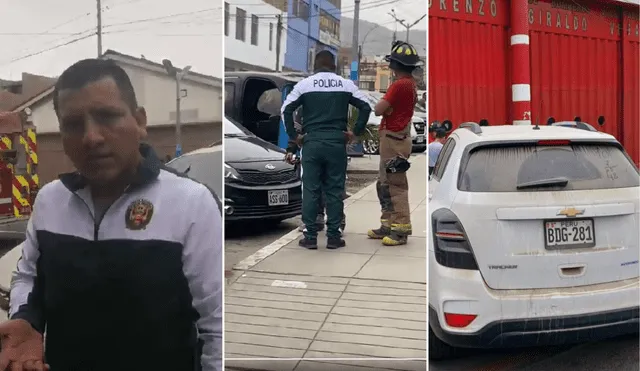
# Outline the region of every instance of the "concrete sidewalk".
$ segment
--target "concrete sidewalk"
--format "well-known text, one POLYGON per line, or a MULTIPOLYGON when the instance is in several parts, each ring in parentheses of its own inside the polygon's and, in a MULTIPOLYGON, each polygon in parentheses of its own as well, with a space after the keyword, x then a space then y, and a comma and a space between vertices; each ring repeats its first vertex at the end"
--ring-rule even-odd
POLYGON ((409 175, 413 231, 408 244, 400 247, 384 247, 379 241, 367 239, 366 230, 379 225, 380 208, 373 184, 346 200, 347 227, 345 237, 347 247, 332 251, 325 248, 325 235, 320 234, 318 251, 309 251, 296 246, 301 234, 295 230, 238 264, 234 269, 240 270, 238 277, 227 285, 225 299, 225 350, 226 368, 288 371, 335 370, 401 370, 426 371, 426 156, 422 154, 412 157, 409 175))

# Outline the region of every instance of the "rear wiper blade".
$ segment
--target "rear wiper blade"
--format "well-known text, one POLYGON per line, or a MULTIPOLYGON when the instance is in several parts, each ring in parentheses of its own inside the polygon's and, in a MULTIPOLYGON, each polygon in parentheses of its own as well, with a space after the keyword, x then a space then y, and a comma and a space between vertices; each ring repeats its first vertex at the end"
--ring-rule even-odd
POLYGON ((562 177, 558 177, 556 178, 552 178, 539 180, 518 184, 516 188, 519 190, 523 189, 541 187, 551 187, 555 186, 564 187, 569 183, 569 179, 562 177))
POLYGON ((192 166, 188 166, 183 172, 183 174, 186 174, 190 171, 191 167, 192 166))

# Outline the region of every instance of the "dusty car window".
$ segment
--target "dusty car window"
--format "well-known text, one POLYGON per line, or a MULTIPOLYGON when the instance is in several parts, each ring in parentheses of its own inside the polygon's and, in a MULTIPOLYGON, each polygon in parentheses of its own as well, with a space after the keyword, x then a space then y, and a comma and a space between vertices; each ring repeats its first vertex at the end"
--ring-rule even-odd
POLYGON ((640 177, 636 168, 619 148, 613 145, 586 145, 547 146, 523 145, 506 147, 502 146, 482 147, 472 152, 467 162, 463 166, 464 170, 459 180, 459 190, 471 192, 492 192, 543 191, 551 189, 559 191, 602 189, 636 187, 640 185, 640 177))

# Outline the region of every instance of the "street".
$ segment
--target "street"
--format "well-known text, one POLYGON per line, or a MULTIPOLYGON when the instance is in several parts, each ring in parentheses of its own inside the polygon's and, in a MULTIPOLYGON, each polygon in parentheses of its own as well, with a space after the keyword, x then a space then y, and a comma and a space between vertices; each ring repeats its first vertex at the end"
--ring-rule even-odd
POLYGON ((628 336, 600 342, 566 347, 531 348, 516 350, 493 350, 489 351, 471 350, 462 352, 457 359, 438 362, 430 361, 429 366, 429 371, 545 371, 549 370, 558 371, 635 371, 640 370, 639 361, 639 341, 637 336, 628 336))

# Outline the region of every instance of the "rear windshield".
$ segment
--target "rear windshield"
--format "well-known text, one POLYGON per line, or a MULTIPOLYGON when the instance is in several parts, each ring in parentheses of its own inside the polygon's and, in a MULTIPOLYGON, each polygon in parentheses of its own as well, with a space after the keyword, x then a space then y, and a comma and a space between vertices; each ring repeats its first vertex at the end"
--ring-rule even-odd
POLYGON ((507 147, 480 147, 472 152, 463 168, 458 184, 460 190, 470 192, 513 192, 589 190, 634 187, 640 186, 640 178, 638 170, 621 149, 614 145, 602 144, 581 144, 577 145, 547 146, 523 145, 507 147))

